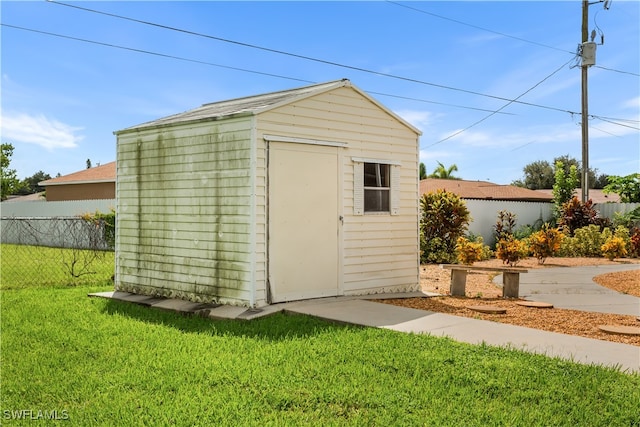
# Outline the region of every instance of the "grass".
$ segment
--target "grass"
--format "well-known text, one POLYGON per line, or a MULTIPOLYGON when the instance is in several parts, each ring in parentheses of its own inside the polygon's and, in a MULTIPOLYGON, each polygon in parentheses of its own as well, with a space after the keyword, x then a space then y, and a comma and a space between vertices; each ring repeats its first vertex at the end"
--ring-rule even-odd
POLYGON ((276 315, 253 321, 217 321, 181 315, 103 299, 86 297, 87 293, 109 288, 79 285, 74 287, 10 287, 1 291, 1 415, 3 424, 27 424, 31 422, 12 420, 13 411, 56 411, 67 416, 73 425, 389 425, 537 426, 542 425, 629 426, 640 423, 640 375, 627 375, 612 369, 581 365, 517 351, 458 343, 448 339, 332 324, 305 316, 276 315))

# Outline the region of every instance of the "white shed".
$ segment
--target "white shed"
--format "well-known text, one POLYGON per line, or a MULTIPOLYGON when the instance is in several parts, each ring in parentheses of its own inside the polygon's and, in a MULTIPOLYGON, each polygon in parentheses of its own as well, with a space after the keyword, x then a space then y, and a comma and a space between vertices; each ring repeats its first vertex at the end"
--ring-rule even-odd
POLYGON ((117 136, 117 222, 115 286, 117 290, 196 301, 259 307, 273 303, 320 297, 419 290, 418 173, 420 132, 345 79, 296 89, 207 104, 198 108, 115 132, 117 136))

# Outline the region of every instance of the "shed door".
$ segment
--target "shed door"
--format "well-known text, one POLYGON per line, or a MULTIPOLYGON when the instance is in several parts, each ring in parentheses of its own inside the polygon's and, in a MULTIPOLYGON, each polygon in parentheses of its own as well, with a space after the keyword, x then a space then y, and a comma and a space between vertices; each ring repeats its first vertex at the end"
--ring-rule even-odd
POLYGON ((338 255, 339 233, 339 204, 338 148, 306 144, 271 142, 269 149, 269 239, 268 245, 269 279, 273 302, 278 302, 337 295, 339 290, 339 259, 338 255))

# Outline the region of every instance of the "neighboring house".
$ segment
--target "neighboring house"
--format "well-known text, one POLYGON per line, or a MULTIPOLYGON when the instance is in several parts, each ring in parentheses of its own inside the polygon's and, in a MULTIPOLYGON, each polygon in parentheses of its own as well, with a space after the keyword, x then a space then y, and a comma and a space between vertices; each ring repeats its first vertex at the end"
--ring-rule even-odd
POLYGON ((11 195, 5 200, 1 203, 13 203, 26 202, 41 201, 45 201, 45 192, 39 192, 31 194, 19 196, 15 195, 11 195))
POLYGON ((296 89, 207 104, 193 110, 117 131, 117 198, 116 289, 141 294, 255 307, 277 302, 321 297, 419 290, 418 184, 418 140, 420 132, 345 79, 296 89))
MULTIPOLYGON (((620 199, 619 195, 614 193, 605 194, 602 189, 589 189, 589 198, 594 204, 613 203, 619 203, 620 199)), ((552 196, 553 189, 539 189, 538 192, 552 196)), ((580 200, 582 192, 581 188, 577 188, 573 194, 580 200)))
POLYGON ((90 168, 77 172, 40 182, 39 185, 45 187, 47 201, 91 200, 111 199, 115 199, 116 167, 116 162, 111 162, 103 165, 90 168))
POLYGON ((440 179, 428 178, 420 181, 420 194, 424 194, 442 189, 455 194, 464 199, 487 200, 517 201, 536 202, 552 202, 552 195, 537 191, 510 185, 500 185, 485 181, 472 181, 452 179, 440 179))

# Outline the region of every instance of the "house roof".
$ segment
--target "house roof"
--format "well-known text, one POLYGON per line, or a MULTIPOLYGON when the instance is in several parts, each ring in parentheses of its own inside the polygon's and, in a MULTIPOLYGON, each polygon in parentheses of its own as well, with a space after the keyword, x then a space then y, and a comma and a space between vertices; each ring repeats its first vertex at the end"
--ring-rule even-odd
POLYGON ((205 104, 200 107, 114 132, 115 135, 141 129, 168 126, 173 124, 217 120, 235 116, 254 115, 294 102, 312 96, 317 95, 341 87, 350 87, 372 102, 419 135, 421 131, 414 127, 355 86, 347 79, 334 81, 281 91, 205 104))
POLYGON ((21 196, 17 196, 11 195, 5 200, 1 203, 14 202, 37 201, 44 201, 46 200, 44 192, 37 192, 39 193, 35 193, 21 196))
POLYGON ((116 182, 116 161, 102 165, 86 169, 66 175, 40 182, 39 185, 44 186, 58 185, 81 184, 108 182, 116 182))
MULTIPOLYGON (((609 203, 607 202, 620 203, 620 196, 614 193, 604 194, 602 189, 589 189, 589 198, 594 204, 601 203, 609 203)), ((540 189, 535 191, 542 193, 552 195, 552 189, 540 189)), ((577 188, 574 192, 574 195, 580 199, 582 191, 581 188, 577 188)))
POLYGON ((461 198, 468 199, 502 200, 515 201, 525 201, 548 202, 552 200, 552 196, 547 194, 524 188, 510 185, 500 185, 485 181, 473 181, 450 179, 440 179, 428 178, 420 181, 420 194, 424 194, 442 189, 456 194, 461 198))

